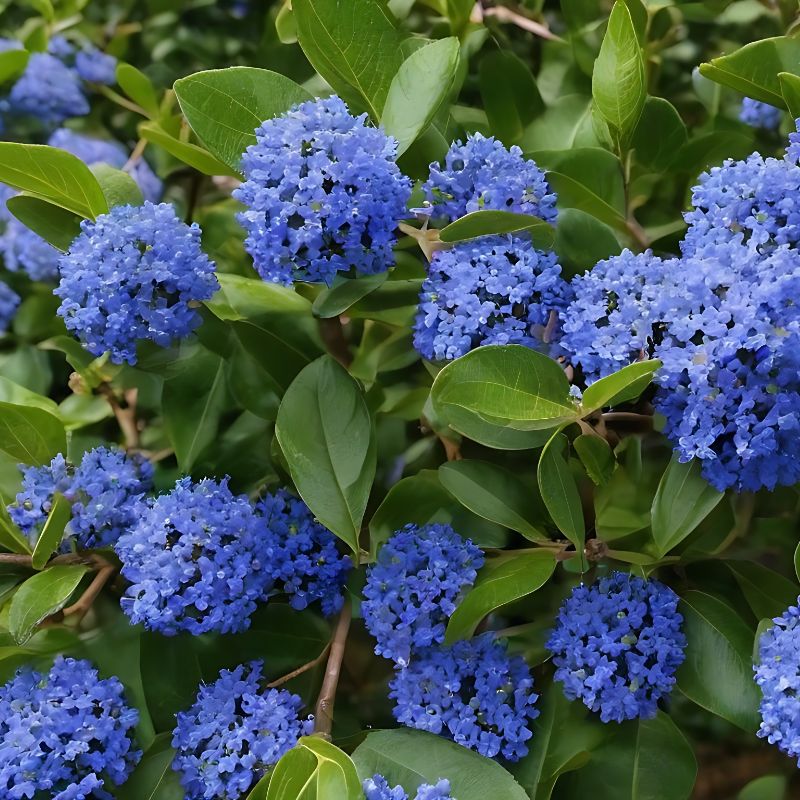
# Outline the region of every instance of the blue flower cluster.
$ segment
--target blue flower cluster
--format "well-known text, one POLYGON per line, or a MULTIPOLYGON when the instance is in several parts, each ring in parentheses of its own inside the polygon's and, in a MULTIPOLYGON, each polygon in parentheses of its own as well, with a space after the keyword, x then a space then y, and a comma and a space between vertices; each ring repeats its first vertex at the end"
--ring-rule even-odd
MULTIPOLYGON (((367 800, 409 800, 409 796, 401 786, 390 787, 387 781, 382 775, 377 774, 363 782, 363 789, 367 800)), ((436 784, 421 784, 417 790, 414 800, 457 800, 450 795, 450 782, 445 779, 439 779, 436 784)))
POLYGON ((758 736, 766 739, 788 755, 800 759, 800 634, 800 609, 796 606, 791 606, 779 617, 774 620, 774 625, 763 633, 759 642, 759 663, 754 667, 756 684, 761 688, 762 698, 760 705, 761 723, 758 736))
POLYGON ((92 354, 100 356, 108 350, 113 363, 136 363, 136 342, 141 339, 148 339, 163 347, 169 346, 174 339, 186 337, 200 324, 200 315, 193 306, 198 301, 209 299, 218 288, 214 265, 200 248, 200 228, 195 224, 187 225, 178 218, 172 205, 145 202, 143 206, 118 206, 94 220, 81 222, 81 232, 59 263, 61 281, 54 293, 62 299, 59 310, 68 330, 78 336, 92 354))
POLYGON ((138 721, 138 712, 126 704, 121 683, 116 678, 102 679, 89 662, 59 657, 46 675, 27 668, 20 670, 13 679, 0 688, 0 788, 4 797, 14 800, 37 797, 59 800, 114 800, 113 788, 124 783, 142 755, 132 742, 133 730, 138 721))
POLYGON ((244 796, 252 787, 301 737, 312 732, 313 720, 300 718, 302 699, 286 690, 265 688, 262 676, 262 662, 256 661, 230 671, 222 669, 219 679, 212 684, 201 686, 196 701, 188 711, 178 713, 172 743, 177 752, 172 767, 179 773, 188 800, 234 800, 244 796))
POLYGON ((115 549, 122 563, 122 575, 131 583, 121 601, 122 608, 134 624, 141 623, 150 629, 170 636, 184 630, 196 635, 210 631, 237 632, 247 629, 257 602, 271 589, 271 576, 263 559, 263 548, 254 511, 247 497, 233 495, 224 479, 218 483, 208 478, 197 483, 186 477, 178 481, 172 491, 139 507, 137 524, 118 538, 115 549))
POLYGON ((434 162, 430 167, 430 175, 423 188, 427 201, 431 204, 433 218, 445 224, 472 212, 483 210, 497 210, 532 215, 553 223, 557 216, 556 205, 557 198, 550 188, 544 173, 533 160, 525 159, 519 147, 506 148, 500 141, 475 133, 462 142, 455 142, 447 152, 444 165, 434 162))
POLYGON ((264 561, 272 575, 275 591, 287 594, 292 608, 301 611, 315 601, 320 601, 324 615, 332 615, 341 609, 343 602, 343 587, 352 568, 352 561, 349 556, 340 554, 335 535, 317 521, 303 501, 293 497, 283 489, 259 501, 256 506, 256 513, 260 520, 258 528, 264 561))
POLYGON ((75 68, 78 74, 84 81, 104 85, 113 85, 116 81, 116 75, 117 59, 110 55, 106 54, 91 45, 75 54, 75 68))
POLYGON ((740 121, 754 128, 760 128, 768 130, 774 130, 779 127, 781 119, 781 110, 770 104, 747 97, 746 96, 743 100, 739 116, 740 121))
POLYGON ((0 280, 0 334, 4 333, 9 329, 21 300, 21 298, 4 281, 0 280))
POLYGON ((393 246, 398 221, 406 215, 405 208, 410 192, 410 182, 395 165, 396 141, 366 123, 366 114, 354 118, 342 100, 335 96, 303 103, 278 118, 265 121, 256 131, 257 143, 248 147, 241 164, 246 181, 233 194, 248 208, 237 217, 247 233, 245 244, 260 275, 266 280, 289 285, 295 280, 331 283, 337 272, 371 274, 384 271, 394 264, 393 246))
POLYGON ((563 684, 565 696, 571 700, 579 699, 605 722, 656 716, 658 700, 669 695, 675 682, 675 672, 685 658, 686 639, 681 628, 683 617, 677 612, 678 597, 670 588, 654 580, 647 581, 625 573, 615 573, 592 585, 576 587, 560 608, 556 626, 547 643, 556 667, 554 679, 563 684))
POLYGON ((446 736, 459 744, 491 758, 499 755, 514 762, 528 753, 527 742, 533 734, 528 724, 540 714, 534 706, 538 696, 533 689, 533 679, 523 658, 519 656, 508 657, 503 644, 495 640, 493 634, 487 633, 470 640, 460 641, 449 647, 431 647, 417 653, 410 666, 397 671, 390 684, 390 697, 395 700, 394 715, 400 723, 410 727, 446 736))
POLYGON ((561 269, 553 252, 538 250, 524 237, 507 235, 486 237, 461 243, 450 249, 435 252, 420 294, 420 302, 414 326, 414 346, 421 355, 430 360, 448 360, 458 358, 479 345, 510 343, 545 348, 553 335, 547 326, 566 298, 566 284, 561 277, 561 269))
POLYGON ((73 546, 80 550, 112 546, 138 519, 137 504, 152 487, 153 468, 149 461, 138 455, 127 455, 122 451, 101 446, 85 452, 76 468, 68 463, 62 454, 57 455, 48 466, 24 466, 22 487, 13 504, 8 506, 8 511, 15 524, 35 543, 52 508, 53 498, 56 492, 63 494, 72 503, 72 516, 65 531, 62 551, 69 551, 73 546))
POLYGON ((90 107, 82 88, 80 77, 75 70, 69 67, 52 53, 32 53, 24 72, 12 86, 9 97, 10 110, 12 114, 33 116, 47 124, 59 124, 69 117, 83 116, 89 113, 90 107))
POLYGON ((420 527, 410 524, 392 535, 379 551, 377 561, 369 567, 363 595, 362 612, 366 628, 376 640, 375 653, 394 661, 400 667, 410 664, 412 654, 423 648, 443 642, 447 622, 465 591, 471 587, 484 560, 483 552, 469 540, 465 540, 448 525, 432 524, 420 527))

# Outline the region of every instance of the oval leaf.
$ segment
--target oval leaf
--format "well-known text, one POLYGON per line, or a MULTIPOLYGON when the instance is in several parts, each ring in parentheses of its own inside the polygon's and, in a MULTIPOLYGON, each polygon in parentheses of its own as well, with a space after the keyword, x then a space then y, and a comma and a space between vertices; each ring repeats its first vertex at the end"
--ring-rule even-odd
POLYGON ((80 216, 59 206, 35 197, 25 194, 20 194, 9 198, 6 204, 9 211, 20 221, 52 245, 63 252, 67 251, 75 238, 80 232, 80 216))
POLYGON ((636 399, 649 384, 655 371, 662 365, 658 359, 652 359, 631 364, 612 374, 596 381, 589 386, 583 394, 581 406, 581 415, 587 416, 597 410, 607 407, 616 405, 636 399))
POLYGON ((66 451, 66 436, 63 423, 54 415, 40 408, 0 402, 0 451, 5 453, 18 462, 39 466, 46 464, 58 453, 66 451))
POLYGON ((72 503, 60 493, 56 492, 53 497, 53 504, 35 546, 32 556, 32 567, 38 571, 45 567, 50 557, 59 547, 62 541, 65 529, 72 516, 72 503))
POLYGON ((542 498, 553 521, 561 532, 573 543, 577 552, 582 553, 584 545, 585 531, 585 524, 580 497, 576 483, 568 464, 564 457, 564 451, 568 444, 566 437, 558 432, 548 443, 542 451, 538 466, 537 477, 542 498))
POLYGON ((440 238, 442 242, 450 243, 477 238, 482 236, 504 234, 521 231, 530 235, 535 245, 543 249, 552 249, 556 233, 550 224, 532 215, 492 210, 481 210, 470 213, 451 223, 440 231, 440 238))

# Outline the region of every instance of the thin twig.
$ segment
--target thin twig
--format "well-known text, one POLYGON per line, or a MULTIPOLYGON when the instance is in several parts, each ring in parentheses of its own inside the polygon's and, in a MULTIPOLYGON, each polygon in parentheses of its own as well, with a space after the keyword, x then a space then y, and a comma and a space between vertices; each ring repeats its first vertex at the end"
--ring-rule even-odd
POLYGON ((86 614, 105 585, 112 576, 116 570, 115 565, 100 556, 95 555, 92 560, 93 564, 99 568, 92 581, 83 593, 77 602, 70 606, 63 609, 62 613, 64 617, 75 615, 79 620, 86 614))
POLYGON ((343 366, 347 369, 352 363, 353 357, 344 334, 342 322, 339 316, 328 318, 323 318, 318 320, 320 335, 330 355, 338 361, 343 366))
MULTIPOLYGON (((55 557, 48 562, 46 566, 61 565, 86 564, 92 564, 92 559, 89 555, 71 554, 64 554, 55 557)), ((0 553, 0 564, 5 564, 32 568, 32 555, 5 553, 0 553)))
POLYGON ((137 389, 133 388, 125 391, 124 396, 126 407, 122 407, 114 391, 109 384, 103 383, 98 388, 98 392, 105 397, 113 412, 125 440, 125 447, 129 450, 139 449, 140 443, 140 437, 136 413, 137 389))
POLYGON ((446 249, 451 246, 439 239, 439 229, 417 228, 413 226, 402 222, 397 226, 401 232, 415 239, 427 261, 430 263, 433 257, 434 253, 440 250, 446 249))
POLYGON ((283 676, 267 684, 267 688, 276 688, 314 668, 320 664, 325 658, 332 644, 329 642, 317 657, 283 676))
POLYGON ((148 117, 149 116, 145 109, 124 97, 107 86, 98 86, 97 89, 105 96, 117 104, 127 109, 144 117, 148 117))
POLYGON ((553 33, 544 25, 504 6, 483 9, 483 17, 495 17, 499 22, 507 22, 512 24, 543 39, 555 41, 564 41, 562 38, 553 33))
POLYGON ((143 138, 140 138, 123 167, 123 171, 127 171, 135 166, 141 159, 148 144, 147 140, 143 138))
POLYGON ((349 599, 346 599, 338 620, 334 634, 330 644, 330 648, 325 675, 316 706, 315 715, 315 733, 330 741, 333 722, 333 714, 339 678, 352 616, 352 612, 349 599))

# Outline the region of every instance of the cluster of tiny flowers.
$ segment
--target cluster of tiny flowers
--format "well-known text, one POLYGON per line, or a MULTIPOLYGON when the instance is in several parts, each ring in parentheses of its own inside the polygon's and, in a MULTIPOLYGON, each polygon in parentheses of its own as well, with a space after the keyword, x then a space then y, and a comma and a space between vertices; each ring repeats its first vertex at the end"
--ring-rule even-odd
POLYGON ((684 659, 686 640, 681 628, 683 617, 677 612, 678 597, 671 589, 654 580, 647 581, 624 573, 615 573, 592 585, 576 587, 560 608, 556 626, 547 643, 556 667, 554 679, 563 684, 564 693, 569 700, 580 699, 591 711, 599 712, 602 722, 654 717, 658 701, 670 693, 675 682, 675 672, 684 659))
POLYGON ((442 735, 487 757, 500 756, 514 762, 528 753, 527 742, 533 734, 528 724, 540 714, 534 706, 538 696, 533 690, 533 679, 523 658, 517 656, 509 657, 503 644, 495 640, 493 634, 489 633, 445 647, 431 647, 417 653, 410 666, 397 671, 390 684, 390 696, 395 702, 394 714, 397 721, 409 727, 442 735))
POLYGON ((434 219, 446 223, 478 210, 498 210, 532 215, 553 223, 556 218, 556 195, 552 192, 543 172, 534 161, 525 159, 519 147, 514 146, 507 150, 500 141, 475 133, 462 142, 453 143, 446 155, 444 165, 433 163, 430 167, 430 175, 423 188, 427 201, 431 206, 434 219))
POLYGON ((76 468, 68 463, 60 453, 47 466, 31 466, 23 468, 23 483, 14 503, 7 508, 14 523, 35 543, 52 508, 55 492, 61 493, 71 502, 72 515, 65 531, 62 549, 68 551, 73 545, 80 550, 112 546, 123 532, 127 531, 137 519, 137 504, 152 487, 153 468, 149 461, 137 455, 128 455, 120 450, 113 450, 100 446, 86 452, 76 468))
MULTIPOLYGON (((381 774, 377 774, 363 782, 363 790, 367 800, 409 800, 409 796, 401 786, 390 787, 386 779, 381 774)), ((413 800, 458 800, 450 796, 450 782, 445 779, 440 779, 434 784, 423 784, 419 786, 413 800)))
POLYGON ((432 524, 420 527, 410 524, 392 535, 379 551, 377 561, 368 568, 362 610, 366 628, 376 640, 375 652, 402 667, 410 663, 412 654, 418 650, 444 641, 446 624, 464 593, 474 582, 484 559, 482 551, 469 540, 465 540, 448 525, 432 524))
POLYGON ((83 135, 66 128, 59 128, 51 136, 47 144, 67 151, 91 166, 98 163, 104 163, 117 169, 124 169, 135 181, 139 187, 145 200, 155 203, 160 199, 163 191, 163 184, 143 158, 139 158, 130 164, 126 149, 119 143, 83 135))
POLYGON ((195 484, 188 477, 178 481, 171 492, 139 506, 137 524, 118 539, 115 549, 122 563, 122 574, 131 583, 121 601, 122 608, 134 624, 142 623, 149 629, 171 636, 185 630, 195 635, 211 631, 238 632, 246 629, 257 603, 271 587, 269 575, 263 562, 263 549, 253 508, 246 497, 233 495, 225 481, 203 480, 195 484))
POLYGON ((116 81, 116 75, 117 59, 110 55, 106 54, 93 46, 78 52, 75 57, 75 68, 79 76, 84 80, 88 82, 106 85, 113 85, 116 81))
POLYGON ((538 250, 525 238, 510 235, 485 237, 461 243, 451 249, 436 251, 421 290, 419 305, 414 327, 414 346, 421 355, 431 360, 448 360, 458 358, 477 346, 487 344, 519 344, 542 348, 550 337, 548 327, 551 317, 564 303, 566 285, 561 276, 561 269, 553 252, 538 250))
POLYGON ((113 363, 136 363, 136 341, 148 338, 164 348, 174 340, 188 336, 200 323, 200 315, 192 304, 210 298, 218 288, 214 265, 200 248, 200 228, 195 224, 187 225, 178 218, 172 205, 145 202, 143 206, 118 206, 94 220, 81 222, 81 232, 59 263, 61 279, 55 292, 62 300, 59 311, 68 329, 80 339, 91 353, 100 356, 108 350, 113 363))
POLYGON ((739 116, 740 121, 752 127, 770 130, 774 130, 779 127, 781 119, 781 111, 773 105, 746 97, 743 100, 739 116))
POLYGON ((113 788, 124 783, 141 756, 132 743, 133 730, 138 721, 138 712, 126 705, 121 684, 117 678, 101 679, 89 662, 67 658, 58 658, 49 673, 43 675, 26 667, 0 689, 0 793, 11 800, 46 796, 55 800, 114 800, 113 788))
POLYGON ((366 123, 366 114, 354 118, 342 100, 335 96, 303 103, 278 118, 266 121, 256 131, 257 143, 248 147, 241 164, 246 181, 233 194, 248 208, 237 217, 247 233, 245 244, 260 275, 266 280, 289 285, 294 280, 331 283, 337 272, 368 274, 383 272, 394 263, 393 248, 397 223, 404 217, 411 184, 395 165, 396 141, 366 123))
POLYGON ((22 299, 4 281, 0 280, 0 334, 5 333, 9 328, 19 305, 22 299))
POLYGON ((58 275, 58 267, 59 251, 13 216, 7 206, 7 201, 17 193, 12 188, 4 184, 0 184, 0 246, 4 266, 10 272, 24 271, 33 281, 54 281, 58 275))
POLYGON ((212 684, 201 686, 196 701, 188 711, 178 713, 172 743, 177 752, 172 767, 179 773, 188 800, 239 800, 301 737, 312 732, 314 720, 301 718, 302 699, 284 689, 268 689, 263 686, 262 663, 256 661, 230 671, 222 669, 219 679, 212 684))
POLYGON ((283 489, 258 501, 255 514, 261 519, 258 527, 264 562, 268 567, 274 581, 274 590, 288 595, 290 605, 297 610, 303 610, 315 601, 320 601, 324 615, 331 615, 339 611, 343 603, 343 587, 352 568, 350 556, 340 554, 335 535, 317 521, 304 502, 291 496, 283 489))
POLYGON ((774 620, 774 625, 762 634, 759 644, 759 662, 755 667, 755 680, 762 693, 760 712, 762 721, 757 735, 766 739, 788 755, 800 759, 800 646, 800 609, 796 606, 791 606, 779 617, 774 620))

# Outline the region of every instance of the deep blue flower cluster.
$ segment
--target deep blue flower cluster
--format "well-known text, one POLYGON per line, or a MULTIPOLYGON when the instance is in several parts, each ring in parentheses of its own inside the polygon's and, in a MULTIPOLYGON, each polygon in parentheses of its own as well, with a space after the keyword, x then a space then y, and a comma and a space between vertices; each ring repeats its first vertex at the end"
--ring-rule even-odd
POLYGON ((487 757, 501 756, 513 762, 526 755, 532 732, 528 724, 540 714, 534 706, 538 696, 533 689, 533 679, 523 657, 508 656, 504 645, 489 632, 469 640, 460 641, 450 646, 433 646, 417 653, 409 667, 398 670, 390 683, 390 697, 395 700, 394 716, 400 723, 410 727, 442 735, 487 757))
POLYGON ((335 96, 303 103, 276 119, 267 120, 256 131, 257 142, 243 155, 242 168, 246 181, 233 194, 248 208, 237 217, 247 233, 245 244, 260 275, 266 280, 289 285, 294 280, 331 283, 337 272, 371 274, 384 271, 394 264, 393 248, 397 224, 406 214, 405 208, 410 192, 410 182, 395 165, 396 141, 368 124, 366 114, 354 118, 342 100, 335 96))
POLYGON ((149 629, 171 636, 183 630, 198 635, 209 631, 238 632, 246 629, 257 603, 271 589, 271 576, 263 559, 263 547, 255 514, 247 497, 233 495, 225 480, 218 482, 207 478, 195 484, 188 477, 177 482, 173 490, 139 507, 137 524, 118 539, 115 549, 122 563, 122 575, 131 583, 121 601, 122 608, 134 624, 142 623, 149 629))
POLYGON ((0 279, 0 334, 5 333, 9 328, 19 305, 22 299, 11 288, 9 285, 0 279))
POLYGON ((646 581, 638 577, 618 572, 590 586, 581 585, 575 588, 559 609, 556 626, 547 643, 556 667, 554 679, 562 684, 566 698, 579 699, 605 722, 656 716, 658 700, 669 695, 675 683, 675 672, 685 658, 686 639, 681 628, 683 618, 677 610, 678 596, 668 587, 654 580, 646 581))
POLYGON ((452 144, 446 155, 444 165, 434 162, 430 167, 430 176, 423 188, 427 201, 433 207, 432 215, 435 220, 444 224, 478 210, 497 210, 532 215, 549 222, 555 222, 557 197, 551 190, 544 173, 533 160, 525 159, 519 147, 506 148, 500 141, 475 133, 462 142, 452 144))
POLYGON ((520 344, 544 349, 552 335, 547 325, 563 303, 567 289, 561 275, 561 269, 553 252, 538 250, 524 237, 507 235, 485 237, 461 243, 450 249, 435 252, 421 290, 420 301, 414 327, 414 346, 421 355, 430 360, 448 360, 458 358, 477 346, 487 344, 520 344))
POLYGON ((331 615, 339 611, 343 603, 343 587, 352 568, 352 561, 348 555, 342 555, 337 545, 337 537, 317 521, 304 502, 290 495, 284 489, 268 495, 256 504, 256 513, 261 521, 258 527, 264 562, 274 579, 274 590, 288 595, 290 605, 298 611, 319 600, 324 614, 331 615))
POLYGON ((80 339, 91 353, 99 356, 109 350, 113 363, 136 363, 136 342, 148 338, 164 348, 174 340, 188 336, 200 323, 200 315, 192 304, 210 298, 218 288, 214 265, 200 248, 200 227, 181 222, 171 204, 145 202, 143 206, 118 206, 93 221, 83 220, 80 233, 60 262, 61 281, 55 292, 62 300, 59 311, 68 329, 80 339))
POLYGON ((469 540, 465 540, 448 525, 431 524, 420 527, 410 524, 392 535, 379 551, 376 562, 369 567, 363 595, 362 612, 366 628, 376 640, 375 652, 402 667, 408 665, 415 651, 444 641, 446 624, 466 590, 471 587, 484 560, 483 552, 469 540))
POLYGON ((301 719, 302 699, 286 690, 265 688, 262 676, 262 662, 257 661, 229 670, 221 670, 219 679, 209 685, 201 685, 196 701, 188 711, 178 713, 172 743, 177 752, 172 767, 179 773, 188 800, 234 800, 244 796, 252 787, 301 737, 312 732, 313 719, 301 719))
POLYGON ((117 58, 105 53, 92 46, 78 52, 75 56, 75 68, 79 76, 85 81, 105 85, 113 85, 116 81, 117 58))
POLYGON ((62 550, 69 551, 73 546, 80 550, 112 546, 122 534, 132 526, 138 517, 137 504, 152 487, 153 468, 149 461, 138 455, 127 455, 122 451, 100 446, 86 452, 77 466, 70 465, 60 453, 48 465, 23 467, 23 487, 7 510, 15 524, 35 543, 52 508, 54 494, 59 491, 72 503, 72 517, 65 530, 62 550))
POLYGON ((124 783, 141 756, 132 741, 133 730, 138 721, 138 712, 126 704, 121 683, 116 678, 102 679, 88 661, 58 657, 48 674, 38 673, 27 667, 19 671, 13 679, 0 688, 0 794, 10 800, 39 797, 55 800, 113 800, 115 787, 124 783))
MULTIPOLYGON (((363 789, 367 800, 409 800, 409 796, 401 786, 390 787, 386 779, 381 774, 377 774, 363 781, 363 789)), ((413 800, 456 800, 450 796, 450 785, 448 780, 440 779, 434 784, 422 784, 418 788, 413 800)))
POLYGON ((746 96, 743 100, 739 116, 740 121, 755 128, 760 128, 768 130, 773 130, 779 127, 781 119, 781 110, 770 104, 747 97, 746 96))
POLYGON ((58 275, 58 267, 59 251, 13 216, 7 206, 7 201, 17 193, 12 188, 4 184, 0 184, 0 250, 4 267, 10 272, 24 271, 33 281, 54 281, 58 275))
POLYGON ((788 755, 800 759, 800 611, 797 606, 791 606, 779 617, 774 620, 774 625, 763 633, 759 642, 759 663, 754 667, 756 684, 761 688, 762 698, 760 705, 761 723, 758 736, 766 739, 788 755))

